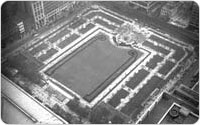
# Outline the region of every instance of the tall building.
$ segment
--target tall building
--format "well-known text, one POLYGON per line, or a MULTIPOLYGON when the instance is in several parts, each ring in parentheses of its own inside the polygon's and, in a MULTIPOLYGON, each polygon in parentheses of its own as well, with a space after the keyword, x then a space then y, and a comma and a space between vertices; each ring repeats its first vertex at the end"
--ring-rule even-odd
POLYGON ((178 11, 178 9, 181 5, 181 2, 177 1, 170 1, 166 3, 162 8, 160 14, 163 16, 171 17, 175 15, 178 11))
POLYGON ((22 38, 27 34, 31 34, 36 29, 38 29, 55 21, 61 17, 72 6, 75 2, 71 1, 8 1, 3 4, 1 9, 2 11, 2 16, 1 27, 2 25, 1 32, 2 30, 1 36, 2 44, 1 42, 2 48, 4 48, 9 44, 22 38))
POLYGON ((197 4, 198 3, 193 2, 191 15, 190 24, 192 26, 198 29, 199 27, 199 8, 197 4))
POLYGON ((44 26, 52 22, 53 22, 60 17, 62 13, 63 13, 67 10, 72 6, 74 2, 70 1, 34 1, 36 2, 32 2, 31 5, 33 15, 35 23, 35 25, 36 29, 40 29, 39 28, 44 26))
POLYGON ((29 2, 25 1, 8 1, 3 4, 1 10, 2 13, 1 18, 1 39, 2 43, 1 41, 2 48, 4 48, 9 44, 20 39, 25 34, 29 32, 34 25, 33 18, 30 6, 28 6, 29 4, 29 2))
POLYGON ((135 5, 141 8, 146 9, 144 10, 148 13, 151 8, 158 2, 154 1, 131 1, 130 3, 135 5))

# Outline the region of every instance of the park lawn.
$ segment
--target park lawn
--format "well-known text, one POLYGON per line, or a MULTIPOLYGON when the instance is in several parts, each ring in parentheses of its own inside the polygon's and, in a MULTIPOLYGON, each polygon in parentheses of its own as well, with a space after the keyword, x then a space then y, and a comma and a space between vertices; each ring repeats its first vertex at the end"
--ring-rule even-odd
POLYGON ((111 43, 108 39, 104 40, 96 39, 92 39, 85 44, 89 43, 88 45, 77 52, 76 52, 74 56, 66 60, 62 65, 57 68, 51 76, 60 82, 64 85, 73 90, 77 93, 83 97, 89 94, 100 85, 122 65, 129 59, 132 57, 128 54, 129 49, 120 49, 111 44, 111 43))

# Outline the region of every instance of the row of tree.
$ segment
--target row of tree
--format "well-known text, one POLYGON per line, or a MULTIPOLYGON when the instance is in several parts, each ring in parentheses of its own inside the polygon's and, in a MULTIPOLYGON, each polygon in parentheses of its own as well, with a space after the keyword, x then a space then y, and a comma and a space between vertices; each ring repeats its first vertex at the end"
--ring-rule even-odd
POLYGON ((65 112, 58 104, 55 104, 52 109, 53 112, 60 116, 64 119, 70 123, 72 122, 73 116, 69 113, 65 112))
POLYGON ((12 69, 16 69, 18 72, 18 74, 20 74, 27 78, 32 82, 41 86, 45 85, 44 84, 41 80, 42 78, 41 74, 39 74, 37 66, 33 63, 32 63, 27 59, 22 59, 17 57, 19 56, 15 56, 8 58, 6 62, 6 67, 8 67, 12 69))
POLYGON ((74 100, 70 100, 67 104, 67 105, 70 109, 71 110, 79 115, 84 118, 88 118, 90 112, 90 108, 88 107, 82 107, 81 108, 80 103, 78 99, 72 99, 74 100))

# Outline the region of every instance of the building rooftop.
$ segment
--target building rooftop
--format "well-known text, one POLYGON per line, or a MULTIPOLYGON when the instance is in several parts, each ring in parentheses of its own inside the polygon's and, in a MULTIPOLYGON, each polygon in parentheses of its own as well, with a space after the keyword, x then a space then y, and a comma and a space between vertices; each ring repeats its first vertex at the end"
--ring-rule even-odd
POLYGON ((195 123, 198 119, 198 109, 197 109, 192 106, 187 104, 183 101, 182 101, 167 93, 164 93, 161 99, 155 106, 153 110, 151 110, 149 114, 144 119, 141 123, 144 124, 160 124, 158 123, 165 124, 174 124, 172 123, 190 124, 195 123), (179 112, 181 108, 186 110, 189 113, 185 116, 180 115, 180 117, 176 120, 175 121, 171 119, 171 117, 169 113, 171 109, 175 108, 174 107, 178 109, 179 112), (182 119, 182 121, 179 121, 179 119, 182 119))
POLYGON ((166 116, 164 116, 162 120, 161 119, 160 124, 192 124, 196 122, 197 122, 198 118, 198 116, 191 112, 187 109, 176 104, 173 104, 172 108, 167 112, 166 116))
POLYGON ((1 117, 4 122, 10 124, 34 124, 36 121, 37 123, 37 121, 31 118, 26 114, 22 111, 21 110, 21 109, 11 102, 11 101, 4 97, 2 97, 1 100, 2 112, 1 110, 2 115, 1 117))

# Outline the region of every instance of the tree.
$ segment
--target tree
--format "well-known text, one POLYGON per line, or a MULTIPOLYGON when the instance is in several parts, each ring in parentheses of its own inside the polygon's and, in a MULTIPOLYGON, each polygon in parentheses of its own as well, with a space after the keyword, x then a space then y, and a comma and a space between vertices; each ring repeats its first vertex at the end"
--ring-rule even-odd
POLYGON ((25 77, 27 78, 32 82, 41 86, 42 86, 45 84, 41 82, 42 77, 37 70, 38 66, 34 63, 25 58, 22 54, 18 53, 20 54, 18 54, 14 56, 9 57, 7 60, 7 66, 12 68, 17 69, 19 70, 19 74, 21 74, 25 77))
POLYGON ((70 109, 71 110, 80 115, 81 117, 86 118, 88 117, 90 111, 89 107, 84 107, 86 108, 81 107, 80 104, 79 100, 75 99, 71 100, 67 103, 67 105, 70 109))
POLYGON ((106 108, 102 107, 98 107, 96 108, 92 111, 90 115, 90 119, 91 123, 98 124, 107 124, 109 122, 108 117, 110 114, 110 113, 106 108))
POLYGON ((66 120, 66 121, 71 122, 71 121, 73 118, 73 116, 69 113, 65 112, 58 104, 55 104, 52 108, 53 112, 54 112, 66 120))
POLYGON ((123 124, 124 122, 124 121, 120 116, 116 115, 111 119, 113 125, 114 124, 123 124))

